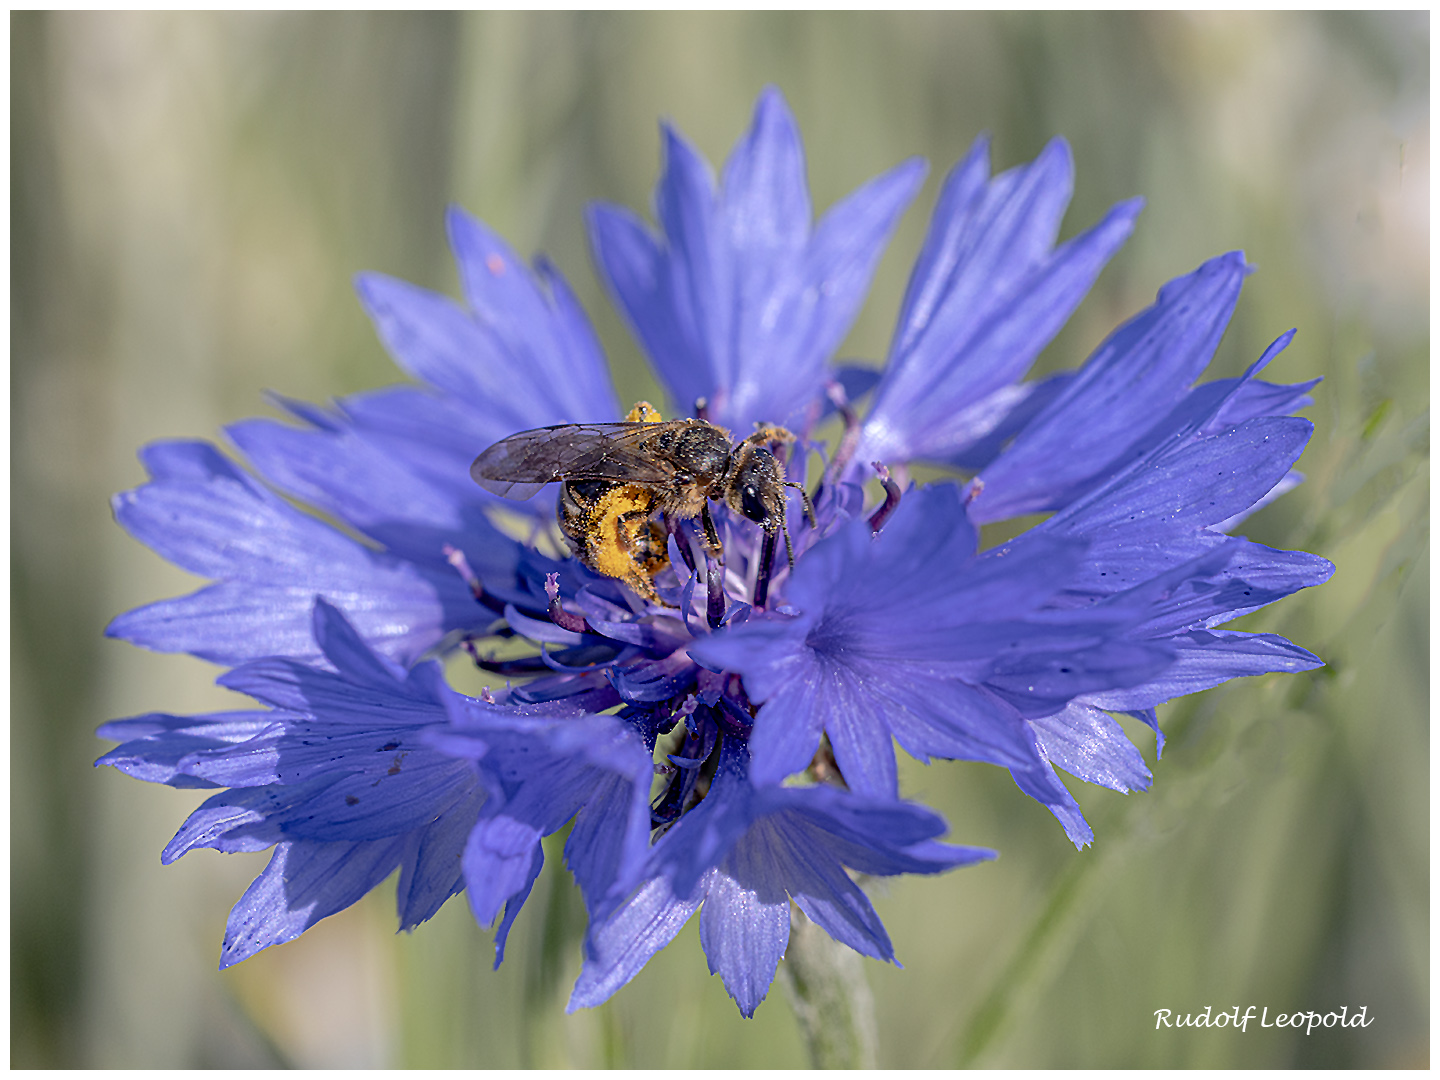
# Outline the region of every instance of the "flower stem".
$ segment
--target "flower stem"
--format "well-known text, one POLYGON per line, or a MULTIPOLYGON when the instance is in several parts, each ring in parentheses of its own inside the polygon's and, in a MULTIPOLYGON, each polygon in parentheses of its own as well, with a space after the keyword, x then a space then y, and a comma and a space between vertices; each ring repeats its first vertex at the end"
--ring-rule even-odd
POLYGON ((779 973, 789 995, 814 1068, 874 1068, 876 1064, 876 1027, 873 997, 865 980, 862 956, 836 941, 792 905, 790 943, 779 973))

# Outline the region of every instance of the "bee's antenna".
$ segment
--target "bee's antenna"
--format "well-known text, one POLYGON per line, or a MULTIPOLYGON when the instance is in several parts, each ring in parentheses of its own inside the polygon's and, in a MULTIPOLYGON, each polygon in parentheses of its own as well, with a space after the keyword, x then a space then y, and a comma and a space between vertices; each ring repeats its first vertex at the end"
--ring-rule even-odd
POLYGON ((813 505, 809 495, 801 483, 788 481, 784 481, 785 486, 797 489, 801 495, 806 519, 812 528, 818 527, 813 505))

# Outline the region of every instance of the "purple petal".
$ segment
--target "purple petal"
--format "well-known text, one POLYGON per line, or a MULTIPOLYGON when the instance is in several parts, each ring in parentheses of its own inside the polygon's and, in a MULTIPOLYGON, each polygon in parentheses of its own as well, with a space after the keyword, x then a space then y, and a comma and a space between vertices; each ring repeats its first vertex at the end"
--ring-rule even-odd
POLYGON ((244 475, 211 447, 200 443, 162 443, 147 447, 142 456, 155 479, 139 489, 115 496, 115 518, 138 540, 187 570, 223 581, 186 597, 163 601, 121 615, 108 626, 107 634, 162 651, 184 651, 224 664, 270 654, 315 658, 310 625, 314 596, 320 593, 349 613, 368 640, 401 660, 410 660, 442 638, 444 614, 435 586, 411 565, 376 554, 328 526, 297 511, 244 475))
POLYGON ((729 239, 735 251, 753 261, 762 261, 770 250, 799 251, 808 240, 811 211, 802 145, 798 129, 783 96, 774 86, 765 88, 757 101, 750 129, 733 150, 725 166, 723 181, 729 239))
MULTIPOLYGON (((757 889, 740 881, 750 881, 749 867, 734 869, 726 865, 735 877, 724 871, 715 872, 708 878, 705 901, 701 909, 700 937, 711 974, 718 974, 743 1015, 749 1019, 766 995, 789 940, 790 916, 789 899, 784 890, 757 889)), ((749 851, 736 851, 730 861, 744 860, 749 851)))
POLYGON ((282 720, 293 718, 289 715, 266 711, 241 711, 190 716, 151 714, 101 725, 96 734, 101 738, 116 740, 123 743, 98 759, 95 764, 112 766, 137 779, 179 787, 211 787, 213 782, 190 775, 180 768, 181 763, 196 753, 236 746, 256 737, 282 720))
POLYGON ((1137 686, 1088 694, 1085 700, 1107 710, 1120 711, 1146 709, 1177 697, 1207 689, 1234 678, 1279 671, 1292 673, 1324 666, 1318 657, 1276 635, 1196 630, 1169 639, 1167 643, 1176 651, 1176 661, 1156 678, 1137 686))
POLYGON ((267 867, 250 886, 230 914, 219 967, 227 968, 271 945, 292 940, 321 919, 351 905, 386 878, 399 862, 406 843, 403 837, 374 842, 321 844, 287 843, 278 845, 267 867))
POLYGON ((646 883, 628 902, 602 923, 592 925, 587 938, 587 953, 582 970, 567 1006, 567 1012, 601 1004, 638 974, 651 957, 671 941, 699 906, 704 895, 703 887, 697 888, 692 899, 676 900, 665 878, 655 878, 646 883))
POLYGON ((1027 770, 1011 769, 1011 775, 1021 790, 1047 807, 1062 825, 1068 838, 1081 850, 1094 841, 1093 831, 1084 817, 1077 802, 1055 774, 1054 769, 1047 763, 1042 763, 1039 767, 1027 770))
POLYGON ((966 411, 1020 377, 1084 296, 1098 272, 1130 232, 1139 202, 1120 204, 1095 228, 1051 252, 1059 220, 1070 197, 1072 169, 1067 145, 1055 139, 1032 165, 1006 173, 985 184, 987 149, 981 141, 947 179, 907 292, 890 357, 854 461, 950 460, 962 456, 989 428, 966 411))
POLYGON ((1233 311, 1247 267, 1242 253, 1236 252, 1212 260, 1161 289, 1155 304, 1112 334, 1050 406, 1031 421, 983 475, 984 488, 970 510, 974 520, 987 522, 1058 508, 1120 460, 1132 459, 1122 451, 1142 432, 1173 407, 1208 364, 1233 311))
POLYGON ((707 398, 711 418, 734 432, 748 432, 755 422, 784 422, 807 427, 826 376, 828 361, 854 319, 883 246, 922 177, 920 163, 910 162, 871 182, 832 209, 813 232, 800 136, 780 93, 772 89, 761 95, 751 127, 729 158, 720 195, 704 159, 672 128, 663 128, 665 164, 656 193, 656 212, 665 240, 656 239, 635 216, 616 208, 596 207, 590 215, 591 239, 602 273, 678 408, 686 411, 697 398, 707 398))
POLYGON ((821 735, 830 716, 823 708, 819 683, 822 674, 818 671, 801 682, 791 683, 776 693, 760 710, 750 742, 753 775, 757 783, 779 783, 787 777, 807 768, 820 744, 821 735))
POLYGON ((1151 782, 1151 775, 1140 754, 1125 735, 1123 729, 1102 710, 1072 701, 1063 711, 1030 721, 1045 755, 1056 766, 1083 780, 1123 792, 1147 790, 1151 782))
MULTIPOLYGON (((742 298, 748 316, 738 321, 741 333, 736 374, 728 402, 728 421, 736 431, 747 431, 755 422, 781 422, 803 429, 803 410, 812 403, 826 378, 827 362, 850 329, 864 299, 876 265, 900 215, 916 193, 925 173, 922 161, 908 162, 870 181, 833 208, 819 222, 801 261, 789 270, 789 282, 778 269, 754 285, 755 296, 742 298)), ((747 267, 756 265, 753 259, 741 263, 747 267)))
POLYGON ((447 900, 465 887, 462 859, 467 838, 485 800, 485 793, 474 789, 468 797, 443 815, 421 834, 413 855, 403 861, 397 892, 397 902, 401 930, 408 930, 433 917, 447 900))
POLYGON ((1120 591, 1224 542, 1224 537, 1204 529, 1252 505, 1285 476, 1311 436, 1312 424, 1300 418, 1262 418, 1246 422, 1217 435, 1161 449, 1097 491, 1087 494, 1032 531, 1038 534, 1089 538, 1091 544, 1083 570, 1071 588, 1101 596, 1120 591))
POLYGON ((494 921, 505 901, 518 892, 528 889, 534 878, 533 867, 542 837, 541 831, 521 821, 503 815, 482 820, 474 826, 466 843, 463 860, 469 904, 478 922, 486 926, 494 921))

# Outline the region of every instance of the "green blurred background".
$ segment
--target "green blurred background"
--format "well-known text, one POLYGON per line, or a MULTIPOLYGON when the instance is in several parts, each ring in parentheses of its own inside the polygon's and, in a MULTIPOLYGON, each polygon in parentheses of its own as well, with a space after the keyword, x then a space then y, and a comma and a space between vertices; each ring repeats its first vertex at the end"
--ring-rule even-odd
POLYGON ((945 812, 959 841, 999 847, 1000 861, 940 878, 891 882, 875 897, 906 970, 865 962, 878 1007, 880 1064, 895 1066, 1426 1066, 1429 1058, 1428 567, 1429 19, 1425 12, 1375 15, 719 14, 12 14, 11 1046, 14 1066, 787 1066, 807 1060, 782 988, 747 1023, 706 970, 693 926, 602 1009, 563 1015, 578 962, 578 899, 551 858, 498 973, 490 971, 490 940, 458 900, 413 935, 394 935, 393 887, 228 973, 215 971, 225 915, 265 858, 196 853, 165 869, 157 854, 198 797, 94 770, 96 724, 119 715, 239 706, 203 661, 150 654, 100 635, 116 612, 198 586, 113 526, 106 497, 142 481, 135 448, 159 436, 215 437, 223 424, 264 410, 263 388, 317 401, 398 379, 350 291, 353 273, 372 268, 455 293, 441 215, 452 200, 487 220, 524 253, 547 252, 572 282, 598 326, 626 400, 653 389, 637 348, 606 304, 588 261, 581 209, 596 197, 645 209, 658 164, 657 117, 669 116, 717 163, 743 130, 760 87, 778 83, 800 120, 818 209, 914 153, 933 163, 926 189, 903 220, 844 354, 879 359, 941 175, 985 129, 999 169, 1030 159, 1057 132, 1073 143, 1078 182, 1065 236, 1134 193, 1150 200, 1136 233, 1040 364, 1071 368, 1166 280, 1236 246, 1256 265, 1213 372, 1234 375, 1290 326, 1301 334, 1268 375, 1283 382, 1320 374, 1303 487, 1249 522, 1252 539, 1322 553, 1339 565, 1334 581, 1245 620, 1310 647, 1330 665, 1308 676, 1252 678, 1160 710, 1170 740, 1150 794, 1126 796, 1073 784, 1099 838, 1084 854, 996 768, 952 763, 905 771, 904 790, 945 812), (1364 1030, 1155 1030, 1154 1012, 1253 1005, 1275 1012, 1368 1008, 1364 1030))

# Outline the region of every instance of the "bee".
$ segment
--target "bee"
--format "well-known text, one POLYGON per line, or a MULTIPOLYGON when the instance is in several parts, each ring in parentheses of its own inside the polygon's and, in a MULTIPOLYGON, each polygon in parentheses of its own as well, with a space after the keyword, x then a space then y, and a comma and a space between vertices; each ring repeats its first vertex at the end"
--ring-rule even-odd
MULTIPOLYGON (((788 480, 773 452, 796 438, 784 428, 767 425, 737 444, 723 428, 702 419, 664 420, 648 402, 639 402, 623 422, 559 425, 517 433, 484 450, 471 465, 471 477, 489 492, 512 499, 527 499, 547 483, 560 482, 557 521, 579 560, 596 573, 621 580, 646 600, 659 602, 653 578, 669 565, 667 542, 673 521, 700 518, 706 548, 718 557, 724 553, 709 508, 710 500, 723 501, 731 510, 761 526, 765 533, 760 574, 766 581, 777 532, 783 534, 788 558, 793 569, 793 552, 786 522, 785 487, 804 488, 788 480)), ((757 582, 757 604, 763 604, 763 586, 757 582)))

